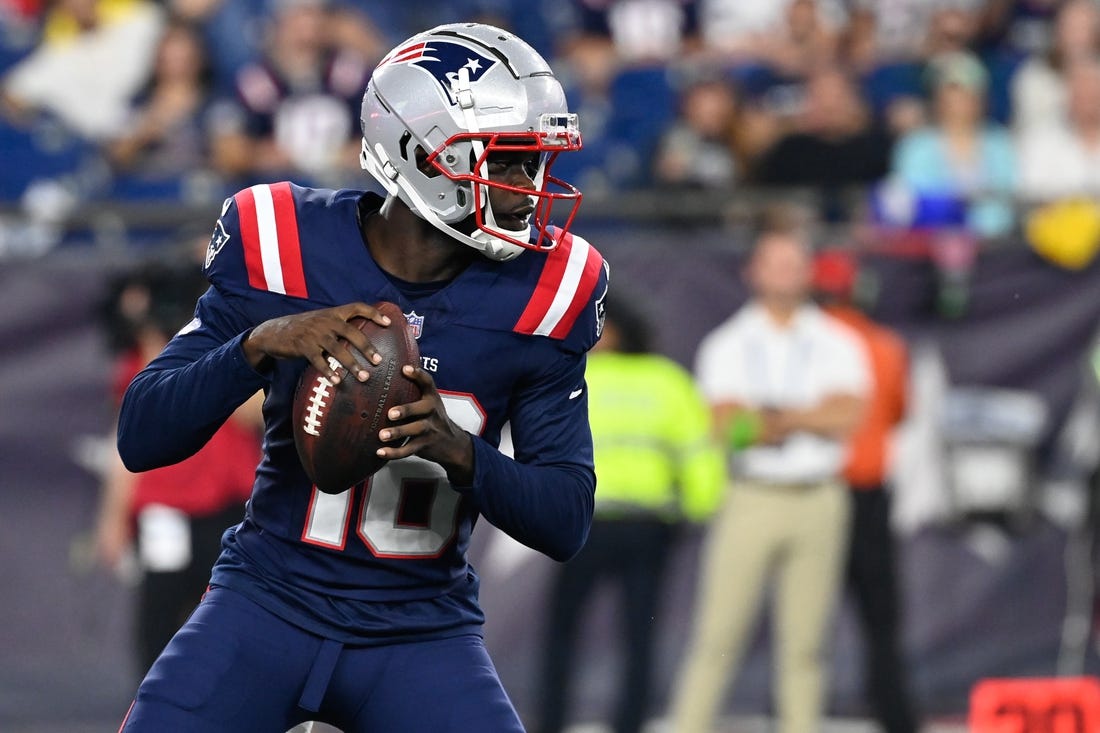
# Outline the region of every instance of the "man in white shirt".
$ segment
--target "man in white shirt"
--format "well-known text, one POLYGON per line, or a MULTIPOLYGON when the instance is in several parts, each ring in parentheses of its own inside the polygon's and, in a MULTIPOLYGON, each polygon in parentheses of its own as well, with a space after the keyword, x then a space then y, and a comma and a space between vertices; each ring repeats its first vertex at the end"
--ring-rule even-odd
POLYGON ((712 526, 703 560, 694 634, 672 709, 675 733, 704 733, 711 729, 730 676, 739 661, 766 587, 773 581, 776 642, 775 684, 780 733, 815 733, 819 726, 825 691, 823 650, 826 630, 841 581, 848 526, 848 498, 840 477, 845 457, 845 437, 859 422, 871 381, 866 357, 857 336, 809 301, 812 263, 806 232, 787 222, 774 222, 762 229, 745 274, 755 297, 703 340, 697 356, 697 373, 703 393, 711 403, 716 431, 730 450, 731 484, 726 504, 712 526))
POLYGON ((1100 196, 1100 63, 1094 60, 1076 62, 1067 72, 1069 124, 1065 125, 1054 119, 1047 125, 1030 127, 1020 138, 1020 194, 1031 202, 1049 202, 1063 197, 1078 196, 1094 198, 1100 196))

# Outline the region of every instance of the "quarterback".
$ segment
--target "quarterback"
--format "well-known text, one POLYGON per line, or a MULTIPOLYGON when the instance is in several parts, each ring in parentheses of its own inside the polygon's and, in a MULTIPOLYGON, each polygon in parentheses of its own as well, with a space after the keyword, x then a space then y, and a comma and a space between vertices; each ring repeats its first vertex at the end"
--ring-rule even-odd
POLYGON ((252 186, 225 201, 203 267, 211 286, 196 305, 194 317, 130 386, 120 412, 118 450, 131 471, 171 464, 195 452, 240 403, 261 387, 265 394, 265 448, 242 522, 226 532, 206 596, 142 681, 122 731, 272 732, 309 720, 326 721, 348 733, 523 731, 483 645, 477 574, 465 558, 478 516, 550 557, 565 561, 583 545, 590 525, 595 484, 584 378, 585 354, 599 337, 608 270, 598 250, 569 230, 581 193, 550 174, 555 157, 581 147, 577 121, 547 63, 522 40, 493 26, 462 24, 436 27, 397 46, 375 69, 362 100, 362 165, 380 187, 379 193, 306 189, 287 182, 252 186), (332 359, 363 380, 348 345, 372 359, 378 354, 349 319, 359 316, 390 325, 369 303, 398 303, 418 336, 421 363, 404 366, 404 377, 417 382, 422 398, 392 410, 398 426, 381 431, 387 465, 367 481, 334 495, 313 488, 295 451, 291 409, 297 377, 309 362, 335 380, 332 359), (510 424, 515 459, 497 451, 504 424, 510 424))

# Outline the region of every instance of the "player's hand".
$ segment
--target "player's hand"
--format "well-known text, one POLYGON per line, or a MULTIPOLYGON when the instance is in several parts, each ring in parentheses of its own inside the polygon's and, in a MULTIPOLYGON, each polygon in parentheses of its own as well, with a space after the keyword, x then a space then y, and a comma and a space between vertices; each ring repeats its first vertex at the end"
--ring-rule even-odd
POLYGON ((378 450, 378 456, 391 460, 416 455, 439 464, 446 469, 451 482, 460 485, 469 485, 473 479, 473 445, 471 436, 448 417, 443 402, 429 373, 418 367, 407 365, 403 368, 403 375, 417 384, 421 392, 421 398, 414 402, 391 409, 388 418, 402 424, 382 429, 378 437, 391 445, 378 450))
POLYGON ((304 357, 333 383, 339 383, 339 377, 328 360, 329 355, 361 381, 366 381, 369 375, 356 361, 349 347, 354 347, 372 363, 378 363, 381 358, 371 341, 355 326, 347 322, 357 316, 371 320, 384 327, 391 324, 390 318, 381 314, 376 308, 360 302, 272 319, 258 325, 244 341, 243 347, 246 358, 253 369, 264 370, 269 368, 271 359, 304 357))

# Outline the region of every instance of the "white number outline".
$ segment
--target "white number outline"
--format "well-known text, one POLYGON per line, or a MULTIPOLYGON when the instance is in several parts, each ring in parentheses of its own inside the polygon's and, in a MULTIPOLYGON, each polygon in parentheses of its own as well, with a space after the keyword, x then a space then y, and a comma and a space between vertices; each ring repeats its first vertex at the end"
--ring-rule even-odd
MULTIPOLYGON (((371 509, 370 498, 389 487, 376 485, 375 478, 389 479, 379 471, 364 487, 360 504, 360 520, 356 526, 356 534, 374 557, 394 559, 431 559, 439 557, 446 549, 457 534, 458 512, 462 497, 452 490, 449 495, 440 493, 451 488, 443 476, 402 476, 396 483, 395 510, 391 519, 386 511, 380 515, 371 509), (407 491, 416 483, 430 484, 432 492, 427 525, 400 524, 401 512, 408 499, 407 491), (432 543, 422 549, 397 551, 385 549, 383 544, 392 547, 420 544, 424 542, 432 543), (450 526, 445 535, 440 529, 444 526, 450 526)), ((437 464, 424 461, 406 463, 417 459, 411 458, 401 462, 393 468, 439 468, 437 464)))
MULTIPOLYGON (((341 552, 346 549, 353 507, 358 506, 358 519, 355 534, 373 556, 388 559, 433 559, 443 554, 457 533, 459 508, 462 504, 461 497, 456 494, 450 507, 442 505, 445 515, 437 517, 435 511, 441 491, 452 490, 441 468, 435 464, 413 456, 386 466, 374 476, 338 494, 323 493, 313 486, 301 537, 301 542, 341 552), (388 548, 374 536, 372 540, 370 523, 378 520, 370 514, 371 495, 381 495, 393 505, 392 528, 402 530, 398 537, 417 537, 406 533, 437 533, 441 539, 424 551, 388 548), (434 490, 428 524, 421 531, 411 526, 398 524, 398 514, 404 503, 403 495, 409 481, 433 482, 434 490), (414 468, 418 462, 424 464, 421 470, 428 469, 430 474, 405 476, 389 485, 377 483, 376 478, 387 479, 399 465, 403 469, 414 468), (446 534, 432 529, 440 524, 449 523, 450 529, 446 534), (383 489, 397 490, 397 497, 380 494, 383 489), (363 494, 359 501, 354 501, 357 493, 363 494)), ((476 435, 483 435, 488 416, 474 393, 439 390, 444 406, 452 420, 462 428, 476 435)))

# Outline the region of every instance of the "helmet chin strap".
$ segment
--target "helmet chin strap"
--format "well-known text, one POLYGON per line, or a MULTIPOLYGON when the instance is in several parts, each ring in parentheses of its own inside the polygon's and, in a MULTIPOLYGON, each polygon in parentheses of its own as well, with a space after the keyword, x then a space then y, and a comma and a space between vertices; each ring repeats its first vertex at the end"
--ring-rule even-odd
MULTIPOLYGON (((530 237, 530 226, 516 230, 507 229, 498 225, 490 202, 488 187, 483 184, 474 183, 478 188, 478 197, 484 201, 483 207, 484 225, 471 234, 471 238, 483 244, 480 249, 489 258, 502 261, 511 259, 520 254, 523 248, 492 234, 498 232, 521 240, 530 237)), ((463 116, 467 131, 473 133, 481 132, 474 111, 474 101, 470 87, 469 68, 461 67, 454 83, 454 92, 463 116)), ((475 161, 479 161, 477 175, 483 179, 488 179, 487 164, 483 142, 477 138, 470 140, 475 161)))

